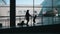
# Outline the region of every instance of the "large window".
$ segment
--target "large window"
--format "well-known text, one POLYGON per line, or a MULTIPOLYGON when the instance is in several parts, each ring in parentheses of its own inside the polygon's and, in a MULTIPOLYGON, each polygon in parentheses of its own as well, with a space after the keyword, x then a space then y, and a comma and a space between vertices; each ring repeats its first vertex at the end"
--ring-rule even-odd
MULTIPOLYGON (((32 26, 36 26, 45 25, 58 24, 59 24, 59 23, 60 17, 59 19, 60 13, 60 9, 59 11, 60 7, 59 8, 60 4, 58 0, 16 0, 16 14, 15 13, 14 10, 15 12, 14 8, 13 10, 11 9, 10 11, 10 0, 0 0, 0 26, 3 27, 10 27, 10 24, 13 25, 15 24, 17 28, 18 27, 19 27, 23 25, 23 27, 32 26), (10 18, 12 22, 12 18, 15 17, 15 16, 12 17, 12 11, 14 13, 13 16, 15 14, 16 15, 16 22, 15 20, 16 23, 11 22, 13 23, 10 23, 10 22, 10 18), (29 13, 26 12, 30 11, 29 12, 29 13), (10 17, 11 14, 11 19, 10 17), (26 13, 27 13, 27 14, 26 15, 26 13)), ((11 7, 13 6, 14 7, 12 4, 12 2, 11 4, 12 6, 11 7)), ((13 21, 14 21, 14 20, 13 19, 13 21)))
POLYGON ((27 24, 27 21, 25 16, 27 11, 28 10, 30 15, 31 15, 29 18, 29 20, 28 25, 31 26, 44 25, 50 25, 55 24, 59 21, 58 17, 59 19, 58 15, 59 17, 59 8, 58 8, 60 5, 59 1, 57 0, 16 0, 16 26, 20 26, 21 26, 22 20, 24 24, 27 24), (18 10, 22 11, 22 15, 21 12, 18 16, 17 14, 18 10), (36 21, 35 19, 36 16, 36 21), (25 10, 26 12, 24 12, 25 10), (19 25, 19 24, 20 24, 21 25, 19 25))
POLYGON ((29 26, 34 26, 34 25, 37 26, 37 25, 41 25, 42 23, 41 23, 42 21, 41 21, 41 18, 37 17, 39 14, 41 10, 41 7, 43 7, 40 5, 44 0, 16 0, 16 26, 21 26, 22 21, 24 21, 24 23, 26 26, 29 25, 29 26), (29 17, 27 16, 27 18, 29 18, 29 21, 28 24, 27 23, 28 20, 27 21, 25 16, 27 11, 29 11, 29 14, 32 16, 29 16, 29 17), (35 21, 33 21, 36 14, 36 20, 35 21), (19 11, 22 11, 22 13, 19 12, 19 11), (36 21, 36 23, 34 23, 36 21), (19 12, 19 13, 18 12, 19 12), (19 13, 20 13, 20 14, 19 13), (39 22, 40 22, 40 23, 39 22), (20 24, 20 25, 19 24, 20 24))
MULTIPOLYGON (((25 16, 28 9, 29 10, 29 14, 32 15, 33 15, 33 0, 16 0, 16 26, 20 26, 17 24, 20 24, 23 20, 26 25, 27 20, 26 22, 25 16)), ((29 24, 28 22, 29 26, 32 26, 32 17, 29 17, 29 24)))
POLYGON ((60 21, 60 7, 59 6, 60 6, 60 1, 57 0, 16 0, 16 2, 15 1, 13 2, 14 1, 10 2, 10 0, 0 0, 0 25, 1 27, 10 27, 10 26, 22 27, 23 26, 23 27, 28 27, 28 26, 30 27, 30 26, 40 26, 40 25, 52 25, 52 24, 59 24, 59 21, 60 21), (14 2, 16 3, 16 6, 14 6, 15 5, 14 2), (15 21, 15 17, 16 17, 16 21, 15 21), (17 13, 15 14, 15 12, 17 13), (17 15, 15 16, 15 15, 17 15), (14 4, 14 5, 13 4, 14 4), (13 7, 13 8, 12 8, 13 7), (16 8, 15 7, 16 7, 16 8), (10 16, 11 16, 11 17, 10 16))

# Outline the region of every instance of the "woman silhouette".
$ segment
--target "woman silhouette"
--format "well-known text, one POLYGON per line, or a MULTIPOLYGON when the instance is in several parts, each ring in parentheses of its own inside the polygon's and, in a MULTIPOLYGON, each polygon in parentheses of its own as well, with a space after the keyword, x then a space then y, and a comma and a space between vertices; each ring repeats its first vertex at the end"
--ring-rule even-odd
POLYGON ((29 10, 27 10, 25 17, 27 21, 27 25, 28 27, 29 17, 30 16, 32 15, 29 14, 29 10))

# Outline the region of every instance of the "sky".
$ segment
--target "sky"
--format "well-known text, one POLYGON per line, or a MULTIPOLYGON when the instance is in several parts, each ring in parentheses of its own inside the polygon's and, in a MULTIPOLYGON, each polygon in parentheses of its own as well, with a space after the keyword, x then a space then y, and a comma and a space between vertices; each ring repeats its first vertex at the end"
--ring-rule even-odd
MULTIPOLYGON (((19 4, 26 5, 33 5, 33 0, 16 0, 16 5, 21 5, 19 4)), ((44 0, 34 0, 34 3, 35 5, 38 4, 40 5, 44 0)), ((10 0, 6 0, 7 4, 10 4, 10 0)))

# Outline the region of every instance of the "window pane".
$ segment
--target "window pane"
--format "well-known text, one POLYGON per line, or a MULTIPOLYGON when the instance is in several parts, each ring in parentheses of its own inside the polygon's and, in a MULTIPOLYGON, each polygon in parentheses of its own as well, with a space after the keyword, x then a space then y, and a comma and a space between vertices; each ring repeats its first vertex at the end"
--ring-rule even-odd
MULTIPOLYGON (((19 27, 17 26, 21 27, 19 25, 23 20, 24 22, 24 24, 26 24, 27 20, 26 22, 25 16, 27 11, 29 11, 29 14, 32 15, 33 15, 33 0, 16 0, 16 26, 19 27)), ((29 17, 29 21, 28 25, 31 26, 32 26, 32 17, 29 17)), ((25 27, 26 25, 22 25, 25 27)))
POLYGON ((54 24, 56 20, 56 19, 59 19, 55 17, 59 16, 59 9, 58 8, 60 5, 58 0, 16 0, 16 27, 18 25, 18 23, 21 23, 23 20, 26 25, 27 21, 25 17, 27 11, 29 11, 29 13, 32 17, 29 18, 30 20, 29 20, 29 24, 28 24, 29 26, 35 26, 36 25, 37 26, 37 25, 51 25, 51 24, 54 24), (35 19, 37 20, 35 21, 35 19), (31 22, 30 21, 31 21, 31 22), (36 22, 36 23, 35 23, 36 22))
POLYGON ((4 28, 9 27, 10 27, 10 7, 9 3, 10 5, 10 0, 0 0, 0 26, 4 28))

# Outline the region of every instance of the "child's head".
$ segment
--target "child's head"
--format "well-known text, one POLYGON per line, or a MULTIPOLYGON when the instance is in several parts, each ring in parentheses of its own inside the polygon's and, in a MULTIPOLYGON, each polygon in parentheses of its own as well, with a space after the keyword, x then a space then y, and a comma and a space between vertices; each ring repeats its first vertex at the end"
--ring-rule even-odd
POLYGON ((24 23, 24 21, 21 22, 24 23))

